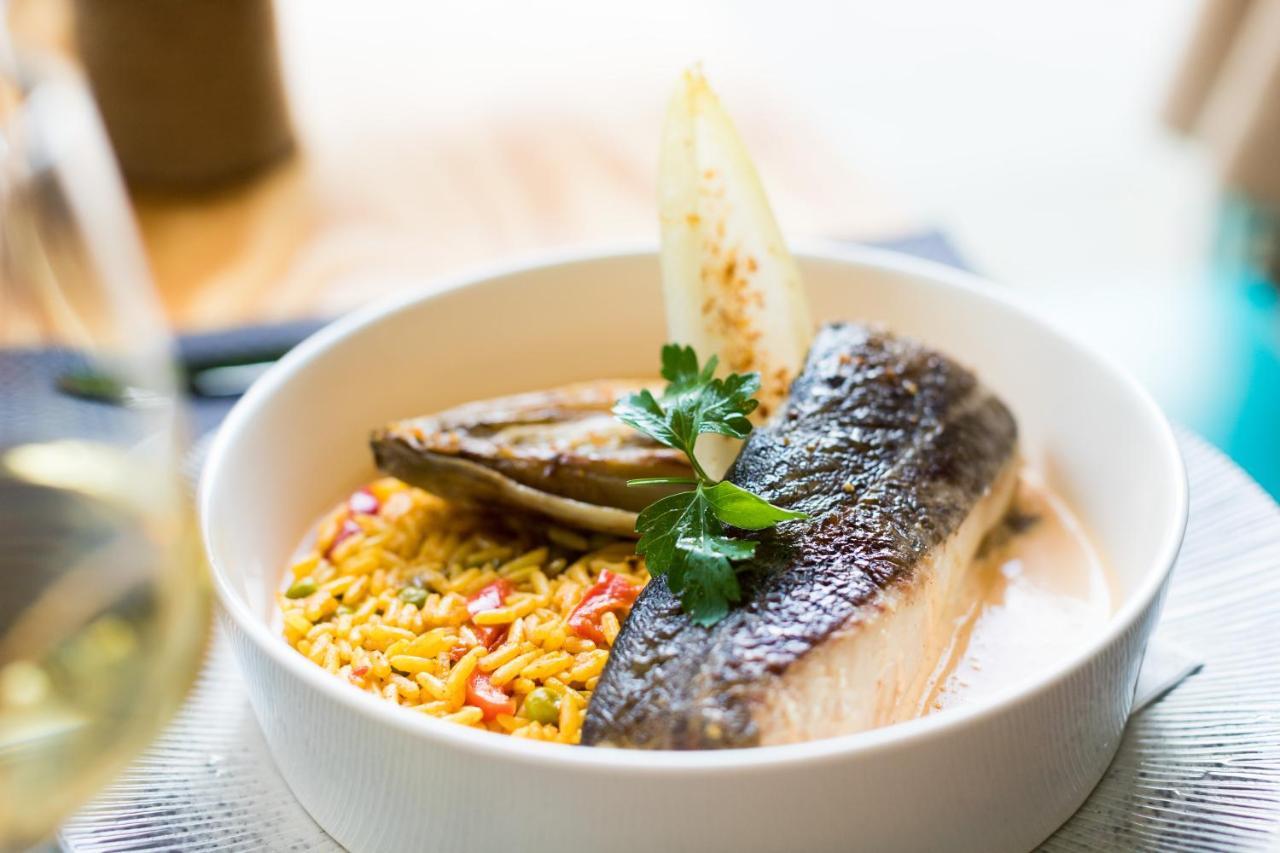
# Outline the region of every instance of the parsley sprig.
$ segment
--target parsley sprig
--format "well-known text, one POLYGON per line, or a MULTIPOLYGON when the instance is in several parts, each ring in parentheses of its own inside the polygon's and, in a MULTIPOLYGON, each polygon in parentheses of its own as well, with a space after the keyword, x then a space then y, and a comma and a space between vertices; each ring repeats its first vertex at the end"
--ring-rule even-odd
POLYGON ((730 603, 740 601, 741 593, 733 563, 752 557, 757 543, 729 535, 728 526, 744 530, 758 530, 807 516, 774 506, 761 497, 730 482, 713 480, 695 457, 694 446, 700 434, 713 433, 743 440, 753 428, 748 416, 759 404, 752 396, 760 387, 759 373, 730 374, 722 379, 715 376, 717 360, 713 355, 700 369, 694 349, 669 343, 662 348, 662 375, 669 383, 657 399, 648 389, 621 398, 612 410, 617 418, 662 444, 682 451, 690 461, 695 478, 647 478, 628 481, 628 485, 682 484, 693 488, 659 499, 639 513, 636 529, 641 535, 636 550, 645 556, 650 574, 663 577, 693 621, 708 627, 726 616, 730 603))

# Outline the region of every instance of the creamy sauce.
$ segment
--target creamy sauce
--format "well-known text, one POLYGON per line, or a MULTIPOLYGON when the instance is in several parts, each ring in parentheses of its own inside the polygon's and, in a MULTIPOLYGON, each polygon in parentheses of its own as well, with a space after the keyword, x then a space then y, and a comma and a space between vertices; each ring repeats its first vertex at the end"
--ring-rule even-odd
POLYGON ((1082 647, 1111 617, 1115 596, 1111 577, 1102 558, 1069 508, 1033 476, 1023 473, 1008 522, 990 534, 970 575, 973 586, 969 599, 975 603, 959 618, 950 652, 943 657, 921 712, 926 713, 976 699, 1032 678, 1082 647))

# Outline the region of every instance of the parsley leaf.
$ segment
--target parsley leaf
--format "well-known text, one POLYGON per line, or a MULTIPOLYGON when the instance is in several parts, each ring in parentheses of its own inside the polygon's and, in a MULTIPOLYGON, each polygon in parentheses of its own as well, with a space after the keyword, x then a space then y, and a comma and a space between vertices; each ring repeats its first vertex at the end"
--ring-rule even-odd
POLYGON ((718 518, 725 523, 747 530, 758 530, 771 527, 782 521, 802 519, 806 517, 804 513, 791 511, 772 505, 761 497, 728 481, 722 481, 706 490, 706 496, 718 518))
POLYGON ((725 556, 703 551, 681 550, 681 582, 676 592, 684 609, 694 623, 704 627, 709 627, 717 623, 728 614, 730 604, 740 600, 740 591, 735 570, 725 556))
MULTIPOLYGON (((803 513, 785 510, 732 483, 712 480, 700 466, 693 452, 696 439, 705 432, 742 439, 753 429, 748 417, 759 404, 752 396, 761 387, 758 373, 714 377, 717 361, 714 356, 700 367, 694 349, 669 343, 662 350, 662 375, 669 383, 659 398, 646 390, 621 398, 614 407, 614 416, 660 443, 685 452, 696 474, 692 490, 659 499, 639 513, 636 529, 641 535, 636 550, 644 555, 651 575, 666 577, 668 585, 696 625, 710 626, 721 620, 742 596, 733 563, 753 557, 756 542, 730 537, 725 525, 748 530, 761 530, 785 521, 806 518, 803 513)), ((643 478, 628 485, 647 485, 657 481, 643 478)))
POLYGON ((649 436, 660 443, 684 451, 683 437, 672 428, 667 413, 647 388, 639 392, 625 396, 614 405, 613 414, 624 423, 649 436))
POLYGON ((691 346, 682 347, 677 344, 667 344, 662 348, 661 359, 662 363, 661 376, 670 383, 664 394, 664 398, 695 386, 707 383, 714 377, 718 361, 717 356, 712 356, 700 371, 695 352, 691 346))
POLYGON ((758 373, 731 374, 723 380, 713 377, 717 361, 713 356, 700 370, 693 348, 669 344, 662 349, 663 375, 670 382, 659 400, 648 389, 622 397, 612 411, 620 420, 664 445, 680 450, 688 456, 700 480, 711 481, 699 466, 693 453, 698 435, 705 433, 714 433, 741 439, 750 433, 752 425, 748 417, 759 404, 752 396, 761 387, 758 373))
POLYGON ((727 613, 728 603, 740 600, 740 589, 730 561, 747 559, 754 554, 755 542, 728 538, 708 496, 712 488, 700 484, 692 490, 659 499, 640 513, 636 528, 642 535, 636 550, 645 555, 650 572, 656 576, 665 576, 671 589, 696 624, 713 625, 727 613))

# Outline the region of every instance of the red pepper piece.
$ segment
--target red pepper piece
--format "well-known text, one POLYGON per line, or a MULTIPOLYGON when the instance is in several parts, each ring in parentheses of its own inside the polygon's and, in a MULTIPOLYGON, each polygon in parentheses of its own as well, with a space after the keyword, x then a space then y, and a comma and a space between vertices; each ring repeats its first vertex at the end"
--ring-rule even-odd
POLYGON ((508 625, 489 626, 479 626, 472 624, 464 624, 460 630, 462 643, 452 648, 450 653, 452 658, 455 662, 463 656, 468 649, 476 645, 483 645, 490 650, 495 649, 507 637, 508 625))
POLYGON ((478 642, 483 645, 491 651, 497 648, 505 640, 509 626, 505 625, 499 625, 497 626, 475 626, 473 630, 476 634, 478 642))
POLYGON ((578 636, 599 643, 606 643, 606 638, 600 628, 601 617, 610 610, 621 617, 628 613, 641 589, 623 577, 604 570, 597 583, 589 589, 567 620, 569 628, 578 636))
MULTIPOLYGON (((468 598, 467 609, 473 619, 478 613, 502 607, 506 597, 515 589, 507 580, 499 578, 482 588, 468 598)), ((507 635, 508 625, 484 626, 472 624, 471 629, 475 634, 477 641, 491 650, 500 645, 507 635)))
POLYGON ((501 688, 493 684, 485 673, 475 670, 468 680, 466 694, 468 703, 482 709, 485 720, 491 720, 501 714, 515 715, 516 701, 501 688))
POLYGON ((353 535, 362 532, 362 528, 352 518, 347 518, 343 522, 339 530, 331 543, 324 553, 326 559, 331 558, 332 554, 341 543, 353 535))
POLYGON ((467 608, 469 613, 473 617, 482 612, 497 609, 503 606, 506 597, 513 592, 513 586, 505 579, 499 578, 479 590, 468 598, 467 608))
POLYGON ((361 664, 363 665, 353 666, 348 676, 349 682, 357 686, 362 686, 363 679, 369 672, 371 668, 368 664, 361 664))
POLYGON ((363 487, 351 495, 348 501, 348 507, 352 513, 375 515, 380 511, 380 501, 367 487, 363 487))

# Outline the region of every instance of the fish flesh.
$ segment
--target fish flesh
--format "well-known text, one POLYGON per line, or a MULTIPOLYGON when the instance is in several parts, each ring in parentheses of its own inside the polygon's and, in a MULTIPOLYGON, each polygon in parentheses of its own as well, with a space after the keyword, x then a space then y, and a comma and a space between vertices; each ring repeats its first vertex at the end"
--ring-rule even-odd
POLYGON ((374 432, 371 443, 376 463, 383 472, 448 499, 501 505, 546 515, 571 525, 623 536, 635 536, 636 513, 653 501, 679 489, 674 486, 627 487, 628 479, 659 477, 690 477, 693 472, 684 453, 662 445, 622 424, 610 412, 618 398, 642 389, 647 383, 625 380, 599 380, 465 404, 434 415, 396 422, 374 432))
POLYGON ((723 620, 707 629, 691 623, 661 577, 647 585, 623 626, 587 710, 581 741, 586 744, 655 749, 725 748, 786 743, 850 733, 920 715, 935 672, 954 636, 956 621, 965 608, 965 578, 985 534, 1005 517, 1017 480, 1016 424, 1009 410, 968 370, 936 351, 877 329, 851 324, 832 324, 821 329, 780 413, 749 436, 726 478, 784 508, 806 512, 809 518, 748 535, 758 541, 756 556, 743 565, 742 599, 723 620))

